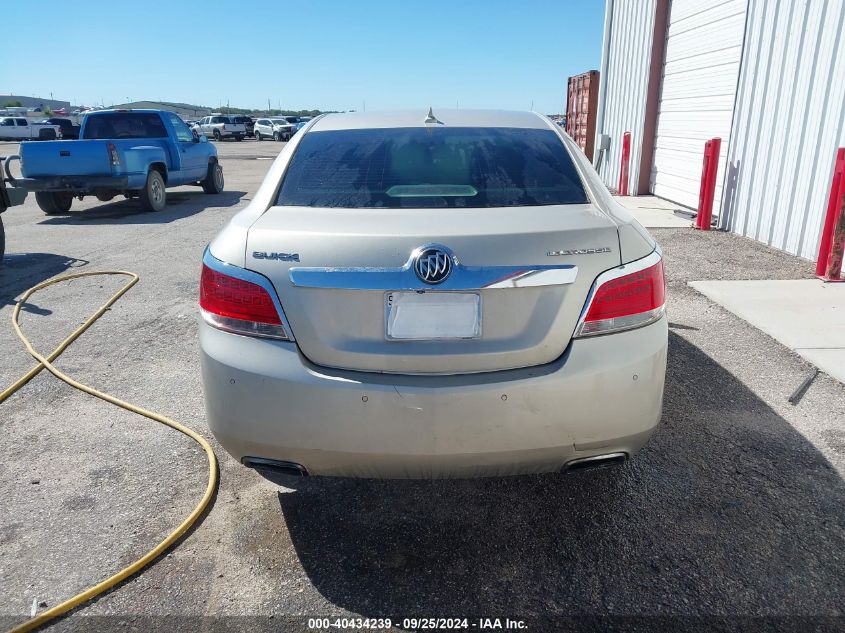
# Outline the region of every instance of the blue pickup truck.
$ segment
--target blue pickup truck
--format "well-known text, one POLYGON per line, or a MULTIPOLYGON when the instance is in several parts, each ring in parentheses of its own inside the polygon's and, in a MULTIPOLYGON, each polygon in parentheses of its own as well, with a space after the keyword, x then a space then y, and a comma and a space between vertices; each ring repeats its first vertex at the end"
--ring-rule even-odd
POLYGON ((199 185, 208 194, 221 193, 224 186, 223 171, 218 161, 216 148, 203 136, 196 135, 175 113, 157 110, 105 110, 86 114, 80 132, 80 140, 37 142, 22 142, 20 148, 20 167, 23 178, 12 179, 11 185, 34 193, 39 207, 48 215, 68 213, 74 197, 93 195, 105 203, 121 193, 127 198, 138 198, 145 211, 161 211, 166 205, 166 188, 181 185, 199 185))

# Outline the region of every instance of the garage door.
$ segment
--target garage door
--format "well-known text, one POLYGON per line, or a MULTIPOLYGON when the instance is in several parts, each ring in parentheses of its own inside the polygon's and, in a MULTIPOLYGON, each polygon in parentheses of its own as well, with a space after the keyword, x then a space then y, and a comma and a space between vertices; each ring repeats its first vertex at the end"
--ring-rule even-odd
POLYGON ((672 0, 670 11, 651 179, 651 191, 658 196, 691 208, 697 208, 705 140, 715 137, 722 138, 720 162, 715 197, 714 214, 718 214, 718 203, 720 199, 742 48, 747 0, 672 0))

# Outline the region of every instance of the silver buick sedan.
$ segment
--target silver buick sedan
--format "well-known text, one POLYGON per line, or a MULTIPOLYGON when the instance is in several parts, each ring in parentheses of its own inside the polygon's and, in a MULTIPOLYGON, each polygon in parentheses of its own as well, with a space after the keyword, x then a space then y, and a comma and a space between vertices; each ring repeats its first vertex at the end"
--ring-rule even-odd
POLYGON ((662 252, 646 230, 614 201, 579 148, 550 119, 525 111, 422 111, 332 114, 313 119, 279 154, 252 202, 232 219, 205 251, 200 284, 200 335, 205 402, 211 430, 224 448, 246 466, 285 474, 396 478, 469 477, 574 470, 620 463, 636 453, 651 435, 661 415, 668 337, 662 252))

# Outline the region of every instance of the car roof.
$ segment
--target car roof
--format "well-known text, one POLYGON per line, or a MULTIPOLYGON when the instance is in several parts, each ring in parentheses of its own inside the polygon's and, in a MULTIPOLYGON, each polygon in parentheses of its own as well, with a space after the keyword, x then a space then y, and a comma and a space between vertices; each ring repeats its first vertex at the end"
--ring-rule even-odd
MULTIPOLYGON (((414 110, 334 113, 321 116, 309 131, 319 131, 357 129, 426 127, 429 108, 414 110)), ((449 109, 432 109, 432 113, 439 123, 434 124, 455 127, 496 127, 548 129, 548 124, 542 116, 534 112, 525 111, 449 109)))

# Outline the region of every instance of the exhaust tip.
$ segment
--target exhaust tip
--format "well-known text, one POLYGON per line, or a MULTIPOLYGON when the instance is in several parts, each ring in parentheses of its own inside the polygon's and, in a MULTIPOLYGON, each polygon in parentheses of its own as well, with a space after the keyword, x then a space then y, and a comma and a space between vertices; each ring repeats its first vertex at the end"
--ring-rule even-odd
POLYGON ((616 452, 571 460, 565 464, 561 472, 566 474, 579 471, 590 470, 619 466, 625 463, 628 458, 628 454, 623 452, 616 452))
POLYGON ((244 466, 260 471, 268 471, 277 474, 300 477, 308 476, 307 469, 300 464, 286 461, 254 457, 244 457, 241 461, 244 466))

